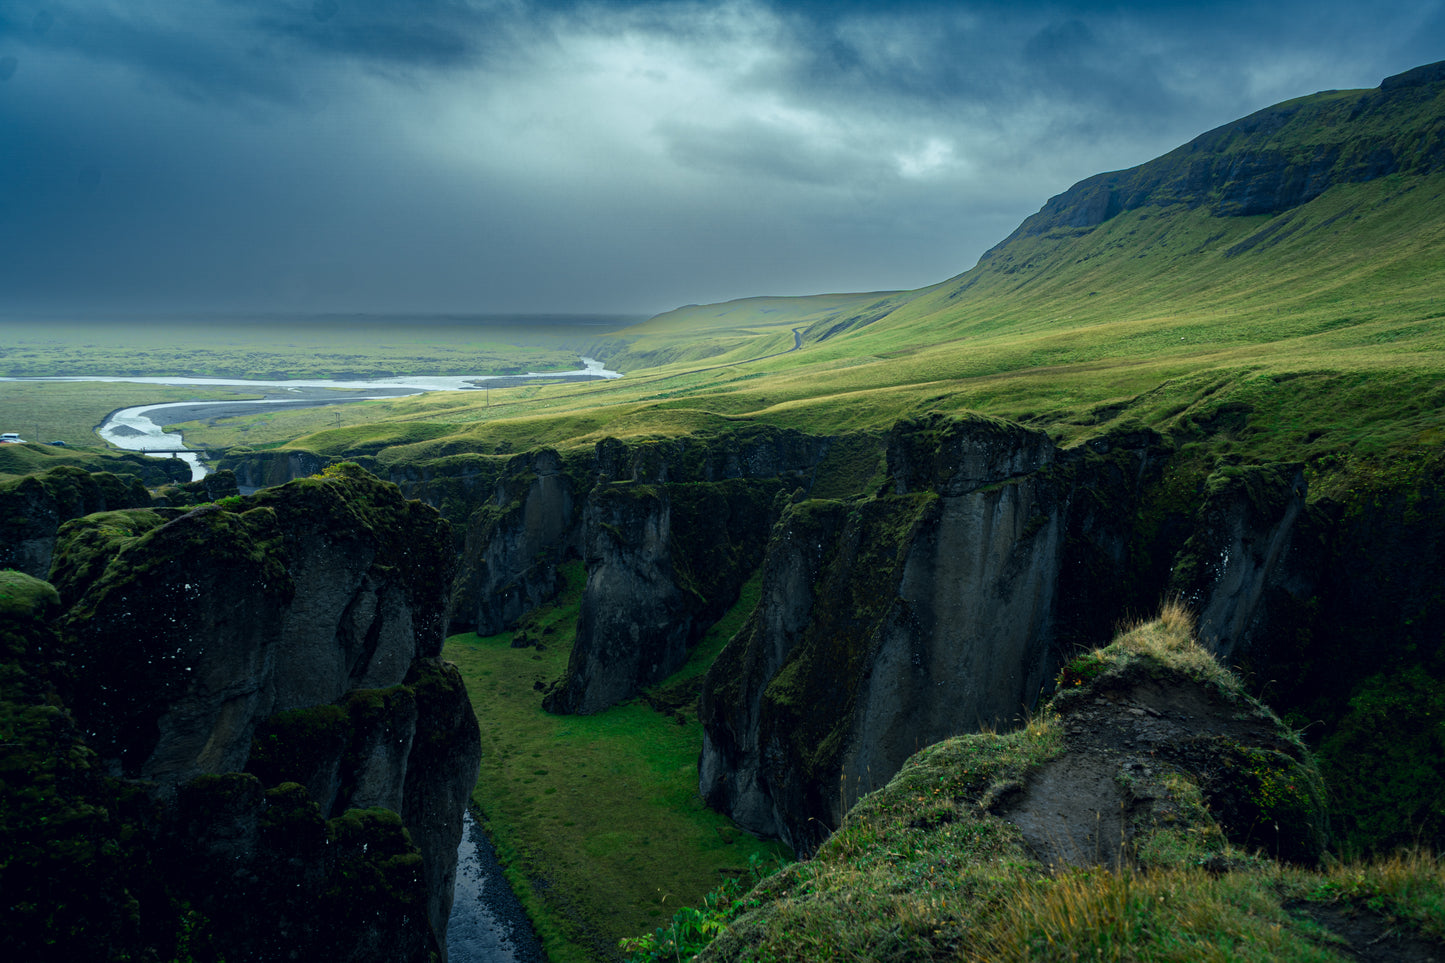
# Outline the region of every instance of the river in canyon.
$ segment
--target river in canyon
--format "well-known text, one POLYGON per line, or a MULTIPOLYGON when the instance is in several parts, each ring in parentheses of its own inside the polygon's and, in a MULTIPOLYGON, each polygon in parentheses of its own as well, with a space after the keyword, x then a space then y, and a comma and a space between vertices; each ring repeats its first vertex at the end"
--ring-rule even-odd
POLYGON ((507 883, 490 842, 469 811, 465 816, 463 837, 458 850, 458 863, 454 903, 447 931, 448 963, 546 963, 541 946, 519 901, 507 883))

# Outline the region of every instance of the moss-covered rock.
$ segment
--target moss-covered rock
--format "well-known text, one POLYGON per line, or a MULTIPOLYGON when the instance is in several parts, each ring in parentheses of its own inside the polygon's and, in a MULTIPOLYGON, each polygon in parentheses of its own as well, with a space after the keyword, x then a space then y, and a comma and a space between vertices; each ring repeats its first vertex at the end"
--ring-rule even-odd
POLYGON ((38 474, 0 483, 0 569, 13 568, 39 578, 48 578, 58 529, 66 521, 100 511, 149 506, 153 498, 138 478, 63 466, 38 474))
POLYGON ((780 835, 800 851, 816 846, 855 798, 892 774, 919 745, 964 729, 1011 719, 1035 697, 1048 671, 1053 591, 1061 558, 1062 491, 1050 470, 1055 451, 1044 435, 989 419, 926 418, 900 423, 889 437, 888 481, 877 497, 856 502, 804 501, 787 508, 772 537, 759 607, 709 671, 700 706, 706 733, 700 773, 704 796, 754 831, 780 835))
MULTIPOLYGON (((1197 867, 1248 869, 1260 859, 1250 851, 1295 847, 1284 855, 1311 861, 1320 852, 1324 815, 1319 773, 1296 737, 1192 640, 1188 618, 1175 609, 1070 664, 1054 701, 1016 732, 953 737, 917 752, 883 788, 861 798, 809 861, 792 865, 737 901, 727 924, 699 960, 942 959, 978 953, 989 958, 1069 958, 1070 949, 1111 938, 1121 950, 1158 940, 1203 950, 1237 927, 1252 933, 1251 908, 1232 919, 1210 910, 1205 932, 1161 921, 1175 917, 1169 896, 1151 891, 1137 909, 1121 910, 1118 894, 1155 878, 1163 891, 1207 893, 1210 877, 1197 867), (1113 913, 1111 928, 1136 913, 1157 915, 1168 932, 1121 938, 1114 928, 1095 934, 1095 914, 1113 913), (1053 917, 1025 922, 1016 915, 1036 900, 1065 899, 1074 932, 1048 930, 1053 917), (1052 936, 1032 945, 1036 926, 1052 936), (1266 820, 1279 834, 1261 835, 1266 820)), ((1274 892, 1273 871, 1260 891, 1274 892)))
POLYGON ((614 483, 594 488, 583 515, 588 577, 566 679, 545 703, 550 711, 588 713, 602 710, 681 668, 693 643, 737 600, 743 583, 761 562, 769 535, 775 494, 781 489, 775 479, 660 484, 614 483))
POLYGON ((0 618, 17 618, 44 621, 60 611, 60 595, 52 584, 14 570, 0 570, 0 618))
POLYGON ((448 528, 435 513, 353 466, 224 506, 126 510, 87 516, 66 524, 56 565, 60 590, 16 571, 0 574, 0 767, 6 773, 0 798, 0 882, 8 896, 4 922, 25 959, 273 959, 326 956, 361 961, 441 958, 462 814, 479 758, 476 722, 455 671, 438 663, 452 560, 448 528))

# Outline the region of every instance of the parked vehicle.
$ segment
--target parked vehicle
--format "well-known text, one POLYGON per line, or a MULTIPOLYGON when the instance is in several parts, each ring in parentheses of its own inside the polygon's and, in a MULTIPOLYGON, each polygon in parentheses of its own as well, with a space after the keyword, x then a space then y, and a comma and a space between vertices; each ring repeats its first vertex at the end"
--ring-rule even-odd
POLYGON ((23 443, 24 441, 18 433, 4 433, 0 435, 0 443, 23 443))

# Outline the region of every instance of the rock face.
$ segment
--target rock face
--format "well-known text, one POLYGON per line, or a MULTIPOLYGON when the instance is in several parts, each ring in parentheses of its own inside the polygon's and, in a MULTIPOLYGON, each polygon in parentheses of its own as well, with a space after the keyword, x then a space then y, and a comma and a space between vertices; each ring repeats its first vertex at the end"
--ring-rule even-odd
POLYGON ((596 713, 681 668, 693 643, 737 600, 742 585, 761 563, 784 490, 813 484, 832 442, 789 431, 760 430, 740 433, 721 445, 688 438, 628 445, 611 438, 598 443, 592 468, 595 478, 582 513, 579 538, 589 573, 567 675, 544 703, 551 712, 596 713))
POLYGON ((305 450, 274 452, 254 452, 247 450, 240 450, 227 453, 218 464, 222 469, 231 471, 240 490, 252 493, 262 488, 280 485, 293 480, 310 476, 319 472, 332 460, 305 450))
POLYGON ((545 450, 511 460, 496 485, 495 497, 471 519, 462 555, 466 570, 459 581, 454 610, 473 608, 477 635, 493 635, 542 603, 558 592, 557 564, 576 551, 576 518, 573 480, 564 472, 560 456, 555 451, 545 450))
POLYGON ((1227 663, 1266 627, 1261 624, 1268 616, 1265 597, 1271 590, 1306 596, 1313 594, 1314 578, 1310 566, 1290 563, 1297 527, 1306 518, 1305 503, 1307 488, 1301 465, 1274 465, 1225 470, 1208 477, 1204 503, 1197 514, 1194 532, 1185 543, 1172 576, 1171 591, 1199 615, 1199 639, 1227 663))
POLYGON ((148 506, 153 502, 150 493, 139 479, 102 472, 93 473, 71 467, 59 467, 41 475, 29 475, 0 486, 0 569, 10 568, 43 579, 49 573, 57 533, 61 523, 95 512, 148 506))
POLYGON ((855 799, 884 782, 918 748, 956 733, 1012 724, 1038 696, 1048 675, 1071 647, 1105 637, 1129 611, 1146 611, 1170 590, 1200 613, 1200 639, 1223 660, 1269 662, 1274 628, 1318 582, 1319 522, 1304 509, 1304 482, 1297 465, 1221 470, 1200 487, 1168 478, 1170 446, 1152 432, 1117 433, 1066 453, 1057 452, 1044 434, 982 418, 957 421, 936 416, 899 423, 888 440, 888 482, 876 497, 855 502, 802 501, 789 507, 776 527, 765 562, 762 601, 706 677, 700 713, 705 729, 699 784, 705 799, 752 831, 780 837, 805 853, 822 841, 855 799))
POLYGON ((151 814, 140 822, 159 856, 130 883, 132 891, 183 891, 218 954, 230 960, 323 956, 359 961, 442 958, 463 812, 479 764, 479 733, 458 673, 440 660, 454 557, 449 528, 430 507, 404 500, 396 488, 354 469, 267 490, 232 511, 218 507, 101 513, 69 523, 61 532, 52 576, 65 607, 43 657, 67 667, 55 684, 113 794, 140 792, 151 814))
POLYGON ((983 419, 962 421, 939 418, 900 424, 889 441, 889 492, 863 504, 803 502, 781 518, 766 562, 763 597, 752 617, 708 673, 700 708, 706 732, 699 776, 704 797, 752 831, 780 836, 800 851, 812 850, 856 798, 887 778, 919 747, 961 730, 1012 719, 1036 697, 1049 667, 1054 588, 1061 559, 1063 504, 1049 470, 1055 450, 1044 434, 983 419))
POLYGON ((736 601, 743 582, 762 560, 778 481, 732 481, 670 485, 613 484, 598 486, 589 497, 583 520, 588 576, 566 680, 544 703, 551 712, 590 713, 608 707, 682 667, 692 643, 736 601))

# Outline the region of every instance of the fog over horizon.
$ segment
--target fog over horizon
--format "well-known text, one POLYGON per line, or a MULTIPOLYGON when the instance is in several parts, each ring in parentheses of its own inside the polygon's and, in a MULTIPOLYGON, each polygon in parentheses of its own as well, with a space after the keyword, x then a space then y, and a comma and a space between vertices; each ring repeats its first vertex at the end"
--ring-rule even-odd
POLYGON ((1141 164, 1209 129, 1279 101, 1331 88, 1369 87, 1445 52, 1445 3, 1250 2, 900 2, 411 0, 9 0, 0 13, 0 313, 9 317, 298 314, 656 314, 677 306, 754 296, 917 288, 962 272, 1048 199, 1086 176, 1141 164))

